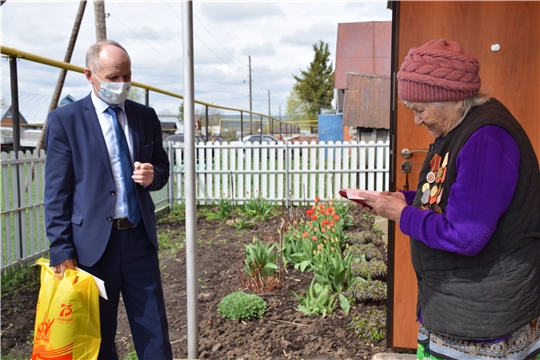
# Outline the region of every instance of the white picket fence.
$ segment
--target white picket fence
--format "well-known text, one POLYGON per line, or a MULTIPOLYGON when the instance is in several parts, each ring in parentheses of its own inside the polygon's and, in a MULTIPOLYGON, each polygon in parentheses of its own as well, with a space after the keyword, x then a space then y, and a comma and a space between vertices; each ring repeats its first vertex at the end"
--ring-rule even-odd
MULTIPOLYGON (((342 188, 357 188, 373 190, 389 190, 389 142, 368 143, 360 142, 296 143, 262 144, 214 143, 196 144, 196 198, 200 205, 215 203, 222 198, 240 203, 255 196, 288 206, 311 204, 317 196, 324 200, 339 199, 338 191, 342 188)), ((43 204, 46 153, 20 152, 1 153, 2 195, 1 205, 2 243, 0 261, 2 270, 35 258, 47 252, 49 244, 45 231, 43 204)), ((173 203, 182 203, 185 198, 183 151, 179 144, 169 143, 166 148, 171 162, 171 182, 161 190, 151 194, 158 211, 172 207, 173 203)))
MULTIPOLYGON (((245 200, 255 197, 260 197, 275 202, 283 202, 287 205, 305 205, 313 202, 316 196, 324 200, 340 198, 338 191, 343 188, 356 188, 382 191, 389 189, 389 142, 354 142, 285 143, 269 144, 208 143, 196 145, 196 196, 199 203, 206 204, 215 202, 219 199, 225 199, 241 203, 245 200)), ((186 190, 184 184, 185 170, 183 164, 184 150, 178 145, 172 145, 175 153, 173 173, 176 179, 175 201, 183 202, 186 190)))

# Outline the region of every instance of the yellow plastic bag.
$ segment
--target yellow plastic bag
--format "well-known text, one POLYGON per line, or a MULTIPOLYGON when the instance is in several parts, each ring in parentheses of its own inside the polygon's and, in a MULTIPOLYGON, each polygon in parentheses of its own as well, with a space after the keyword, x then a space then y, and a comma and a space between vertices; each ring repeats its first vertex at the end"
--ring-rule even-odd
POLYGON ((32 360, 50 359, 63 360, 82 359, 86 360, 97 358, 101 341, 100 326, 98 289, 92 276, 82 271, 66 269, 63 278, 55 273, 49 265, 49 260, 42 258, 35 263, 41 266, 41 286, 36 311, 36 318, 34 332, 34 342, 32 360))

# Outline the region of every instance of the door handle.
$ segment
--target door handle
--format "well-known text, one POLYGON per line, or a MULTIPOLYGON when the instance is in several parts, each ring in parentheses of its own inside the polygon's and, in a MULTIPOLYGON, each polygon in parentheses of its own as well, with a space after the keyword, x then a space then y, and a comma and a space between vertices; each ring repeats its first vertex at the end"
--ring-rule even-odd
POLYGON ((404 159, 408 159, 412 157, 413 153, 422 152, 428 153, 427 152, 429 151, 426 149, 416 149, 412 150, 407 148, 403 148, 401 152, 401 154, 404 159))

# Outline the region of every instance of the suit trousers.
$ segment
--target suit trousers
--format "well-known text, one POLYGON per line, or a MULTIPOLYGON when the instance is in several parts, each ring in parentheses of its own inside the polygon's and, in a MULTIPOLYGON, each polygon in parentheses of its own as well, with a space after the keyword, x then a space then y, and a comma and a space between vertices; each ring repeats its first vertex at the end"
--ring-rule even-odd
POLYGON ((168 331, 168 326, 160 273, 158 255, 147 234, 142 220, 136 228, 121 230, 113 229, 105 252, 95 265, 90 267, 79 266, 84 270, 102 279, 105 283, 108 301, 100 297, 100 315, 102 340, 98 359, 118 359, 115 342, 117 327, 117 317, 120 294, 123 300, 129 322, 136 351, 139 359, 172 359, 172 351, 168 331))

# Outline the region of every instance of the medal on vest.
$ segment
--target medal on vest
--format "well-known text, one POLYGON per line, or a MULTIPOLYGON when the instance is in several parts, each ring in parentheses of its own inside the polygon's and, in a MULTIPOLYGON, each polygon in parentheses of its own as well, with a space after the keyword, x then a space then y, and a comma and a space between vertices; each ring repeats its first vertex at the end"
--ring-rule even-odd
POLYGON ((438 213, 443 213, 442 208, 438 205, 442 201, 443 185, 446 177, 449 155, 448 151, 443 158, 438 154, 434 154, 430 162, 430 170, 426 175, 426 183, 423 184, 421 189, 422 195, 420 200, 422 205, 419 209, 430 209, 438 213))
POLYGON ((430 197, 430 190, 428 187, 423 193, 421 199, 421 203, 424 205, 428 204, 430 197))

